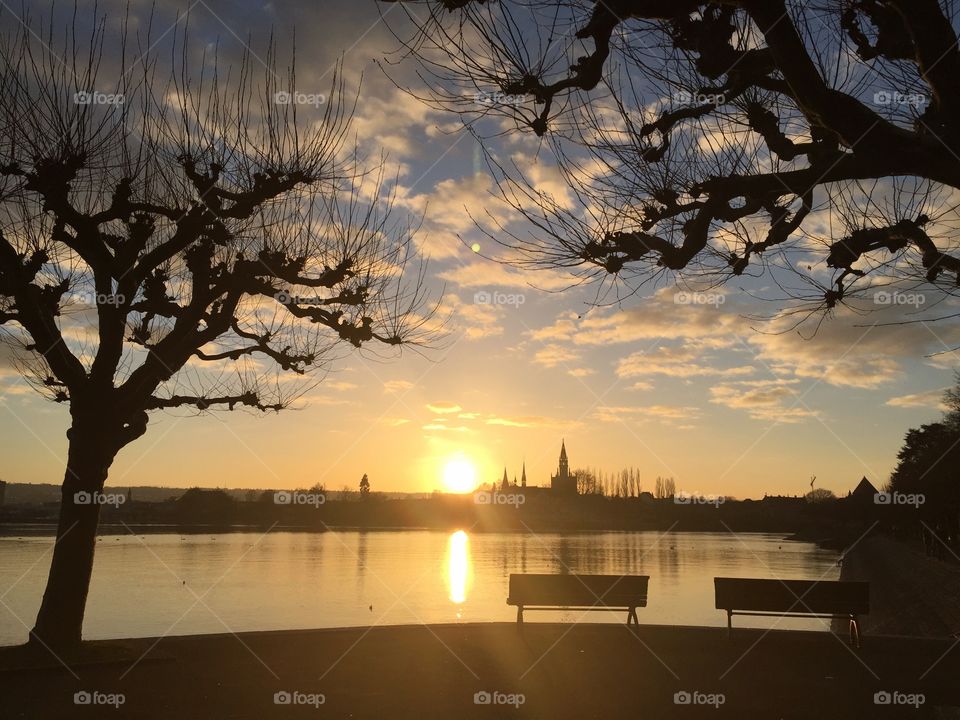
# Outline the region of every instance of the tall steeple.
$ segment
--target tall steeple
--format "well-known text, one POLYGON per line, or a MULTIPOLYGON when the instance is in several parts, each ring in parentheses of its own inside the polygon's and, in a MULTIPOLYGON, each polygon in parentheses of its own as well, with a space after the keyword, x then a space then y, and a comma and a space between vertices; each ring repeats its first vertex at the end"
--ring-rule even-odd
POLYGON ((525 462, 524 460, 523 465, 521 480, 521 487, 526 487, 527 483, 526 475, 525 470, 525 462))
POLYGON ((505 490, 508 486, 509 483, 508 480, 507 470, 505 466, 502 480, 501 489, 505 490))
POLYGON ((565 447, 565 441, 562 440, 562 444, 559 459, 559 471, 558 473, 560 477, 565 478, 569 475, 568 459, 565 447))

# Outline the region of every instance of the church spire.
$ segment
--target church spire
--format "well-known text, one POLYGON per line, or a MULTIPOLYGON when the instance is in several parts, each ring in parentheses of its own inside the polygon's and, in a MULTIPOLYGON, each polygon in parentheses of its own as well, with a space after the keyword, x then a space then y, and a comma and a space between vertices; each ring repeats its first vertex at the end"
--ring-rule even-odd
POLYGON ((527 483, 527 481, 525 469, 525 462, 524 460, 523 465, 521 479, 521 487, 526 487, 527 483))
POLYGON ((505 466, 501 485, 501 489, 505 489, 509 486, 507 471, 506 467, 505 466))

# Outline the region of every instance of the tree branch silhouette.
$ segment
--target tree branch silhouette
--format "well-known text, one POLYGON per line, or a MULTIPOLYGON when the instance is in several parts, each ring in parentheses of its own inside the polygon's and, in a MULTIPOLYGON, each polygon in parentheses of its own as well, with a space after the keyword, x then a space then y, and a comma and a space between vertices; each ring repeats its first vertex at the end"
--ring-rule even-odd
POLYGON ((417 61, 424 86, 407 90, 432 106, 458 114, 475 134, 531 131, 545 141, 576 200, 570 205, 550 199, 526 171, 487 147, 489 165, 499 181, 502 197, 535 227, 527 237, 499 226, 489 233, 505 250, 503 261, 521 266, 574 269, 589 277, 628 280, 633 287, 667 274, 717 285, 752 271, 825 269, 831 278, 821 294, 800 293, 793 299, 828 309, 871 290, 873 280, 933 283, 931 290, 952 294, 960 281, 960 251, 951 192, 960 187, 960 91, 953 80, 959 67, 956 2, 847 0, 810 5, 792 0, 603 0, 505 0, 493 4, 479 0, 401 0, 415 31, 401 36, 400 57, 417 61), (816 222, 833 225, 829 234, 813 228, 816 222))

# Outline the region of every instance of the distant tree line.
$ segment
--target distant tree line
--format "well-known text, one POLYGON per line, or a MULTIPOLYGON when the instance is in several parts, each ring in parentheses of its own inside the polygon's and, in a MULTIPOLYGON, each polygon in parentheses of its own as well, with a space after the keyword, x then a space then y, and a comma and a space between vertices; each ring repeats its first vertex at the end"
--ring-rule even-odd
MULTIPOLYGON (((627 467, 619 471, 611 472, 593 469, 577 469, 572 472, 577 480, 577 490, 580 495, 597 495, 614 498, 638 498, 644 492, 640 470, 634 467, 627 467)), ((663 478, 659 476, 655 480, 654 488, 652 495, 659 499, 673 497, 675 493, 675 481, 671 478, 663 478)))

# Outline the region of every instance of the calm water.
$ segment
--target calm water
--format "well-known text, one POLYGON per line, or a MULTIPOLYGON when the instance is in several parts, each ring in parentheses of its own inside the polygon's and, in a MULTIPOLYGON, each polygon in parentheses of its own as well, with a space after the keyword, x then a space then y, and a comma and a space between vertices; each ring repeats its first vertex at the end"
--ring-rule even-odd
MULTIPOLYGON (((380 532, 275 533, 265 534, 103 536, 98 547, 84 630, 88 639, 387 624, 513 621, 516 611, 505 603, 510 572, 634 573, 650 575, 650 606, 639 611, 641 623, 724 626, 725 614, 713 608, 713 576, 837 579, 836 555, 808 543, 784 541, 777 535, 639 532, 572 535, 467 534, 429 531, 384 531, 380 532)), ((0 538, 0 645, 23 642, 38 609, 49 565, 52 538, 0 538)), ((528 621, 577 620, 582 612, 530 612, 528 621)), ((826 623, 816 620, 784 620, 777 627, 825 630, 826 623)), ((592 612, 589 622, 624 622, 620 613, 592 612)), ((737 624, 768 628, 777 621, 763 618, 737 618, 737 624)))

